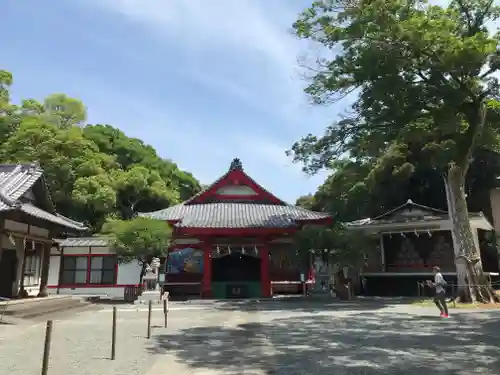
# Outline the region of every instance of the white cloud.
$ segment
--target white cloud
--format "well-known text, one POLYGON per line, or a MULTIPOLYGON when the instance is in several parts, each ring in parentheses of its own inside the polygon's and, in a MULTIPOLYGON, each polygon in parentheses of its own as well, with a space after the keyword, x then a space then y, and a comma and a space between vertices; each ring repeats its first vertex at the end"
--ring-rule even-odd
POLYGON ((303 54, 303 44, 292 35, 290 31, 292 22, 300 8, 290 8, 290 2, 258 0, 150 0, 146 1, 130 0, 82 0, 82 4, 120 15, 128 21, 146 31, 166 45, 182 46, 183 51, 189 55, 187 66, 181 67, 194 79, 210 88, 230 95, 236 93, 238 99, 258 109, 273 113, 291 122, 304 107, 305 96, 302 92, 303 82, 297 62, 297 57, 303 54))
MULTIPOLYGON (((150 0, 146 1, 128 0, 91 0, 93 5, 121 14, 127 18, 167 38, 175 37, 193 44, 198 48, 209 48, 216 44, 230 46, 236 49, 247 50, 264 55, 268 60, 280 66, 285 66, 289 69, 290 63, 298 51, 293 39, 288 33, 285 25, 276 22, 277 18, 271 15, 278 9, 266 3, 266 10, 259 6, 260 2, 253 0, 219 0, 215 1, 197 0, 150 0)), ((286 16, 286 9, 281 9, 282 15, 286 16)))
POLYGON ((144 118, 144 124, 139 128, 127 125, 127 120, 114 121, 132 136, 138 136, 181 163, 184 168, 191 171, 206 184, 222 174, 233 157, 240 157, 249 170, 256 171, 256 180, 275 185, 282 178, 296 183, 285 190, 308 192, 323 181, 324 176, 320 175, 310 178, 304 175, 300 165, 295 164, 284 154, 290 143, 304 132, 301 126, 307 126, 309 131, 315 131, 310 127, 323 126, 327 121, 316 119, 302 91, 303 83, 296 58, 305 52, 303 44, 291 34, 290 28, 301 6, 286 0, 147 0, 81 0, 80 4, 121 17, 139 32, 145 32, 160 43, 167 57, 171 47, 181 51, 184 57, 176 72, 214 91, 236 99, 257 111, 262 111, 278 117, 291 125, 288 130, 283 128, 279 139, 271 138, 270 134, 247 134, 253 126, 243 126, 244 117, 235 129, 234 123, 223 126, 222 122, 231 121, 223 117, 203 119, 189 112, 178 114, 179 109, 163 107, 152 111, 153 104, 147 94, 134 93, 135 104, 127 107, 127 117, 144 118), (160 140, 159 133, 166 138, 160 140))

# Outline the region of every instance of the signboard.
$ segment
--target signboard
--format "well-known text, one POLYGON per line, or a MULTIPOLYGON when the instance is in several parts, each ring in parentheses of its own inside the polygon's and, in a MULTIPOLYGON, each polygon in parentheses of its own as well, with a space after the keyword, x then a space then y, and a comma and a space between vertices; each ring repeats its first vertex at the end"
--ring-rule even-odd
POLYGON ((305 282, 305 277, 304 273, 300 273, 300 280, 301 282, 305 282))

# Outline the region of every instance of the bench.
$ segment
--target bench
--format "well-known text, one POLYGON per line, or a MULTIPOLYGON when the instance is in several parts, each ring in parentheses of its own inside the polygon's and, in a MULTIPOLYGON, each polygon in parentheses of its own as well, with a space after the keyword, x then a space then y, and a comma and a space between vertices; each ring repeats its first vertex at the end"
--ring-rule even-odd
POLYGON ((0 316, 0 322, 3 321, 3 318, 6 311, 9 305, 10 300, 9 298, 1 297, 0 296, 0 301, 2 304, 0 305, 0 309, 2 309, 0 316))

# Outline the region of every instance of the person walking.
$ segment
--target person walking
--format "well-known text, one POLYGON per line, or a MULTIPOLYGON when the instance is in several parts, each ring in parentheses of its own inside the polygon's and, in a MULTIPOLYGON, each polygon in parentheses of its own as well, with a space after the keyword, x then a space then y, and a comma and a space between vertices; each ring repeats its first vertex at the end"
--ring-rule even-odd
POLYGON ((447 283, 442 275, 438 266, 434 266, 433 269, 434 277, 434 281, 430 280, 427 282, 428 286, 434 288, 435 295, 433 300, 436 305, 440 311, 440 316, 444 318, 448 318, 448 309, 446 301, 446 294, 445 287, 447 283))

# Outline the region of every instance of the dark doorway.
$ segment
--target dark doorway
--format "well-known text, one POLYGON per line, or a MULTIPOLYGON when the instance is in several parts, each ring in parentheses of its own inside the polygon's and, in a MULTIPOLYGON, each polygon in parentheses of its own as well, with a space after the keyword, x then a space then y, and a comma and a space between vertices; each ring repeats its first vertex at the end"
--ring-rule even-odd
POLYGON ((253 281, 260 282, 261 278, 261 259, 259 258, 234 252, 235 253, 212 259, 212 282, 248 282, 253 281))
POLYGON ((12 298, 12 285, 16 278, 17 270, 17 266, 18 262, 16 250, 3 249, 0 257, 0 297, 12 298))
POLYGON ((215 297, 230 298, 243 298, 256 297, 260 296, 261 259, 259 258, 247 255, 238 252, 234 252, 218 258, 212 258, 212 290, 215 297))

